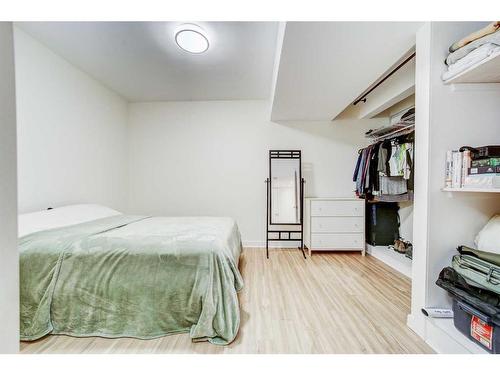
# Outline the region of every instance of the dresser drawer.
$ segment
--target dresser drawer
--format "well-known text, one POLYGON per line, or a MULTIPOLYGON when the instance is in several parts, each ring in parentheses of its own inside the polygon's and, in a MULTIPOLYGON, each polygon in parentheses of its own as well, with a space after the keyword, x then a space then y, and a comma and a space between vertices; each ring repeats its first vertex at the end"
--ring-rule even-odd
POLYGON ((323 249, 325 250, 330 249, 334 250, 351 249, 363 249, 365 244, 364 233, 327 233, 311 233, 311 244, 312 250, 323 249))
POLYGON ((329 200, 322 201, 316 200, 311 202, 311 216, 364 216, 364 200, 356 201, 352 200, 348 201, 340 201, 329 200))
POLYGON ((323 233, 327 232, 334 233, 351 232, 349 233, 363 232, 364 224, 364 217, 360 216, 356 217, 311 217, 311 232, 316 233, 323 233))

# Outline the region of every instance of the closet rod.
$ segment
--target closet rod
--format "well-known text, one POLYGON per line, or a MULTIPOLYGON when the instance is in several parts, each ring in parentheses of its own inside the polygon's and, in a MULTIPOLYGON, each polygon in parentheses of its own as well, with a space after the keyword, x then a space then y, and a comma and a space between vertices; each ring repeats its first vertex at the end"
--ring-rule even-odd
POLYGON ((353 103, 353 105, 357 105, 360 101, 366 102, 366 97, 374 90, 403 66, 416 56, 416 52, 413 52, 412 54, 396 67, 383 78, 372 87, 357 98, 353 103))

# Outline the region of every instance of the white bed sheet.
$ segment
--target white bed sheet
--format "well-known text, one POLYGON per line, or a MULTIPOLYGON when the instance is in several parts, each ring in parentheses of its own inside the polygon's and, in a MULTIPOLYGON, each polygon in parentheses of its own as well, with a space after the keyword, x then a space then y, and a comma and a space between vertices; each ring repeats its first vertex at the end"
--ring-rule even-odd
POLYGON ((96 204, 79 204, 77 205, 70 205, 57 208, 19 215, 18 220, 18 236, 21 237, 36 232, 56 228, 73 225, 106 217, 118 215, 122 213, 108 207, 96 204))

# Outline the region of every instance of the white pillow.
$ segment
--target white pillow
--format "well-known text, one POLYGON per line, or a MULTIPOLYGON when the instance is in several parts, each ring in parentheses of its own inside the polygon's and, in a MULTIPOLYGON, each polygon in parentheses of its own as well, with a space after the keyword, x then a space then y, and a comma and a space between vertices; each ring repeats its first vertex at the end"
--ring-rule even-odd
POLYGON ((498 215, 493 216, 480 232, 478 234, 475 239, 476 248, 479 250, 484 251, 500 254, 500 214, 496 214, 498 215))
POLYGON ((111 216, 119 215, 122 213, 107 207, 95 204, 79 204, 77 205, 72 205, 41 211, 19 215, 18 222, 18 236, 21 237, 31 233, 61 227, 77 224, 111 216))

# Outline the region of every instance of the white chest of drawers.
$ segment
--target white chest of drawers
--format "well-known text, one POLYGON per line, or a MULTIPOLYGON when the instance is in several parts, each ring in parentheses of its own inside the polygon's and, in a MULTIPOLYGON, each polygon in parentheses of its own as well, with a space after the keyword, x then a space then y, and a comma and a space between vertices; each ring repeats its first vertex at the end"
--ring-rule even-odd
POLYGON ((365 204, 364 200, 353 198, 305 198, 304 223, 304 244, 308 248, 310 256, 312 251, 353 250, 361 251, 365 256, 365 204))

